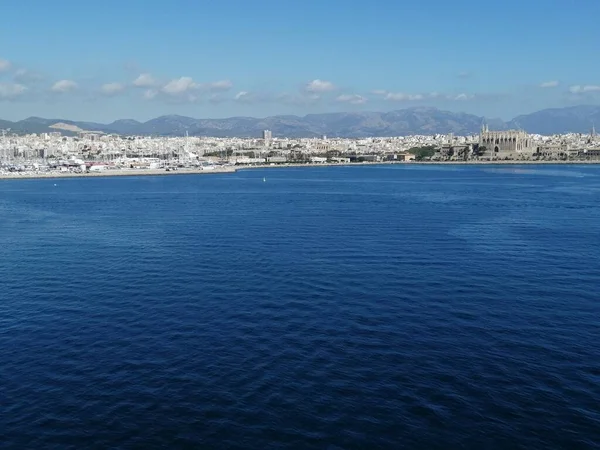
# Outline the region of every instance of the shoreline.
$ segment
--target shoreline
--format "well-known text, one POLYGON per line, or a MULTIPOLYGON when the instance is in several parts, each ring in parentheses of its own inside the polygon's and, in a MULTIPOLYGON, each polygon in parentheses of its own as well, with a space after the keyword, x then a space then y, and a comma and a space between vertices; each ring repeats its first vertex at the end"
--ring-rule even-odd
POLYGON ((395 161, 365 162, 351 163, 295 163, 270 165, 266 164, 253 166, 237 166, 237 170, 275 168, 298 167, 355 167, 379 165, 464 165, 591 165, 600 164, 600 158, 599 160, 581 161, 488 161, 409 161, 411 162, 395 161))
POLYGON ((507 161, 443 161, 411 162, 411 164, 449 165, 591 165, 600 164, 600 160, 578 161, 520 161, 511 160, 507 161))
POLYGON ((16 172, 0 174, 0 180, 37 179, 82 178, 87 178, 129 176, 158 176, 181 175, 204 175, 215 174, 234 173, 237 171, 232 166, 226 168, 222 168, 210 170, 195 169, 185 170, 167 171, 163 169, 134 169, 112 170, 106 170, 98 172, 75 173, 67 172, 51 172, 29 173, 22 173, 16 172))
POLYGON ((266 164, 251 166, 227 166, 211 170, 193 169, 182 169, 174 171, 167 171, 163 169, 135 169, 107 170, 99 172, 76 173, 66 172, 53 172, 27 173, 13 172, 0 174, 0 180, 37 179, 82 178, 88 178, 124 176, 155 176, 190 175, 230 174, 243 170, 287 168, 342 167, 356 167, 390 165, 417 165, 421 166, 428 165, 505 165, 509 166, 520 165, 583 165, 587 166, 600 164, 600 160, 592 160, 590 161, 415 161, 405 162, 393 161, 346 163, 301 163, 279 164, 272 165, 266 164))

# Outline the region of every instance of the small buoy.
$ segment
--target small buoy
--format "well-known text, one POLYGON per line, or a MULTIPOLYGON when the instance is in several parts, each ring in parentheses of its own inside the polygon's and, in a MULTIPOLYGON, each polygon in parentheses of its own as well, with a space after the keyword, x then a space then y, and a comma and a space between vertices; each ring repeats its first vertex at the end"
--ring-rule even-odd
POLYGON ((54 184, 54 187, 58 186, 56 185, 58 184, 54 184))
POLYGON ((266 182, 266 178, 264 176, 263 178, 263 182, 266 182))

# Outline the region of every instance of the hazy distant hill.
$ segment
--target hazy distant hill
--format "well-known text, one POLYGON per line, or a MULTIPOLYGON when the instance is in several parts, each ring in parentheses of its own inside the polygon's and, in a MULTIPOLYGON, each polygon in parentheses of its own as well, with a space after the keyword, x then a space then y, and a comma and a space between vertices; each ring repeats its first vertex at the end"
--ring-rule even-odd
POLYGON ((77 134, 63 127, 59 129, 52 128, 52 126, 57 124, 68 125, 84 130, 91 131, 102 131, 107 125, 97 123, 57 119, 48 119, 36 117, 29 117, 29 118, 16 122, 0 121, 0 129, 10 129, 10 132, 21 134, 32 133, 59 132, 66 134, 77 134))
POLYGON ((283 115, 263 118, 237 117, 222 119, 198 119, 176 115, 161 116, 142 123, 131 119, 123 119, 107 124, 59 119, 48 119, 33 117, 16 122, 0 121, 0 128, 19 133, 37 133, 57 131, 50 126, 60 123, 86 130, 127 135, 160 135, 167 136, 198 135, 224 137, 258 137, 265 128, 271 130, 274 136, 311 137, 325 135, 333 137, 363 137, 396 136, 419 134, 443 134, 454 133, 458 135, 477 133, 485 120, 492 129, 522 128, 531 133, 550 134, 572 132, 588 133, 593 122, 600 124, 600 106, 577 106, 573 107, 542 110, 531 114, 519 116, 508 122, 497 119, 485 119, 476 115, 446 111, 428 107, 416 107, 388 112, 365 112, 310 114, 305 116, 283 115))
POLYGON ((141 129, 142 123, 138 121, 131 119, 121 119, 113 122, 107 125, 102 126, 106 129, 110 131, 115 133, 122 134, 140 134, 135 131, 141 129))
POLYGON ((594 123, 600 127, 600 106, 574 106, 571 107, 546 109, 526 115, 522 115, 515 118, 509 123, 509 126, 522 128, 531 133, 543 134, 547 135, 552 134, 559 134, 572 132, 581 133, 589 133, 594 123))

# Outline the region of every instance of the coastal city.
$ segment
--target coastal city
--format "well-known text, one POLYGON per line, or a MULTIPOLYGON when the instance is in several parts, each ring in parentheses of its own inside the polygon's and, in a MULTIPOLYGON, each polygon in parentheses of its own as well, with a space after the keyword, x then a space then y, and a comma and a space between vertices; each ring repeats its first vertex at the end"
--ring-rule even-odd
POLYGON ((123 449, 369 450, 428 449, 600 450, 600 0, 411 1, 137 0, 75 1, 5 1, 1 7, 0 67, 0 450, 123 449))
POLYGON ((421 135, 354 139, 321 137, 317 138, 297 138, 275 137, 271 131, 265 129, 259 138, 224 138, 191 136, 171 137, 124 136, 90 132, 63 135, 60 131, 37 134, 17 135, 3 129, 0 138, 0 178, 26 177, 96 175, 156 174, 169 172, 186 173, 234 172, 239 167, 265 167, 288 165, 318 165, 428 162, 437 163, 594 162, 600 162, 600 140, 593 127, 588 134, 577 133, 549 136, 529 134, 521 130, 493 131, 483 124, 478 134, 466 136, 442 135, 421 135))

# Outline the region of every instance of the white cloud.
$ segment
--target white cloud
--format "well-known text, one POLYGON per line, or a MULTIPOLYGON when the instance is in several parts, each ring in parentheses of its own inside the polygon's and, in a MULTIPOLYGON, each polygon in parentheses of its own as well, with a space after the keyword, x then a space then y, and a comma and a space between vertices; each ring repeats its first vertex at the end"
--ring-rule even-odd
POLYGON ((450 100, 461 101, 472 100, 475 96, 471 94, 461 93, 459 94, 454 96, 450 96, 446 97, 450 100))
POLYGON ((559 81, 554 80, 552 81, 547 81, 540 84, 540 88, 553 88, 558 86, 559 85, 559 81))
POLYGON ((11 99, 17 97, 21 95, 27 91, 27 87, 21 84, 11 83, 0 83, 0 99, 11 99))
POLYGON ((108 83, 101 86, 101 90, 103 94, 111 96, 111 95, 115 95, 125 90, 125 86, 123 84, 116 82, 112 82, 114 83, 108 83))
POLYGON ((200 87, 211 91, 225 91, 229 90, 233 87, 233 83, 229 80, 220 80, 215 82, 205 83, 200 86, 200 87))
POLYGON ((147 73, 142 73, 144 74, 140 74, 133 82, 133 85, 137 87, 141 87, 148 88, 156 86, 157 82, 152 76, 151 74, 147 73))
POLYGON ((342 94, 336 98, 336 101, 344 103, 348 103, 352 104, 357 105, 363 104, 367 102, 367 98, 357 94, 342 94))
MULTIPOLYGON (((230 90, 234 84, 229 80, 218 80, 213 82, 201 83, 196 82, 193 78, 187 76, 174 79, 165 84, 160 90, 164 94, 181 100, 186 99, 191 102, 195 102, 201 100, 200 94, 211 92, 222 92, 230 90)), ((150 80, 148 77, 142 77, 143 74, 134 81, 134 85, 138 86, 147 85, 152 88, 149 84, 150 80)), ((159 92, 153 89, 149 89, 144 95, 145 98, 154 98, 159 92)))
POLYGON ((42 80, 43 76, 40 74, 23 68, 19 68, 21 69, 16 70, 13 77, 15 81, 20 82, 34 82, 42 80))
POLYGON ((315 93, 319 93, 332 91, 336 89, 336 86, 332 82, 316 79, 308 83, 304 89, 308 92, 315 93))
MULTIPOLYGON (((275 101, 277 98, 276 96, 263 92, 239 91, 233 97, 233 101, 240 103, 252 104, 259 103, 267 103, 275 101)), ((218 94, 213 94, 209 99, 209 101, 214 103, 216 98, 216 102, 224 101, 223 97, 214 96, 218 94)))
POLYGON ((155 98, 157 96, 158 92, 157 90, 153 89, 146 89, 148 90, 144 91, 143 98, 147 100, 151 100, 155 98))
POLYGON ((72 91, 78 88, 78 87, 77 83, 71 80, 68 80, 64 79, 66 80, 62 80, 55 82, 51 89, 53 92, 60 93, 64 93, 72 91))
POLYGON ((579 94, 584 93, 595 92, 600 91, 600 86, 598 85, 574 85, 569 88, 569 91, 574 94, 579 94))
POLYGON ((425 97, 421 94, 417 94, 397 93, 393 93, 389 92, 384 96, 385 100, 394 101, 416 101, 421 100, 425 97))
POLYGON ((11 62, 7 60, 1 59, 0 60, 0 72, 5 72, 10 70, 12 66, 11 62))
POLYGON ((419 101, 429 99, 433 99, 457 101, 473 100, 476 96, 473 94, 462 93, 456 94, 445 94, 434 91, 426 94, 412 94, 400 92, 389 92, 381 90, 371 92, 375 94, 382 95, 385 100, 391 101, 402 102, 419 101))
POLYGON ((234 96, 234 100, 240 102, 247 102, 252 100, 252 94, 246 91, 240 91, 234 96))
POLYGON ((198 88, 200 86, 196 83, 195 83, 191 77, 180 77, 180 78, 172 80, 165 85, 162 89, 163 92, 170 95, 179 95, 190 91, 198 88))

